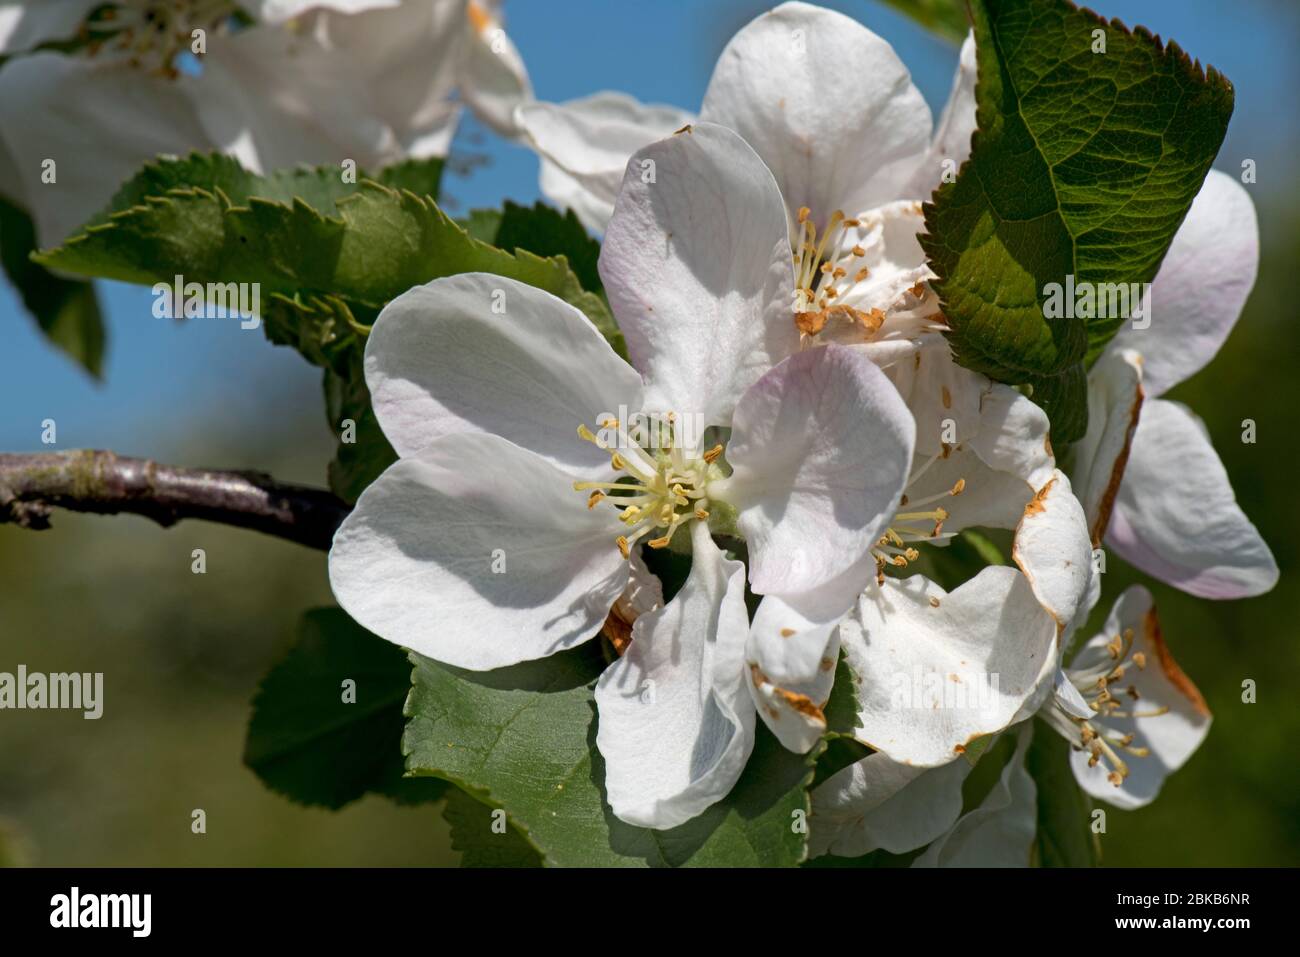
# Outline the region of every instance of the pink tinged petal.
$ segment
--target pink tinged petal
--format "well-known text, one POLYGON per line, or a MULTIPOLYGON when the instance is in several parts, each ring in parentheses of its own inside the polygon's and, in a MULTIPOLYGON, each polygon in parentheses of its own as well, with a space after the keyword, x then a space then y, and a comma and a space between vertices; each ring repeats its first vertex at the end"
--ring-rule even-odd
POLYGON ((833 774, 812 792, 812 812, 810 817, 809 857, 827 854, 854 858, 879 849, 898 855, 930 843, 950 829, 957 820, 962 808, 962 785, 972 766, 967 760, 956 760, 933 770, 896 763, 877 752, 833 774))
POLYGON ((477 0, 470 0, 466 7, 468 37, 464 46, 459 89, 460 95, 482 122, 504 137, 515 137, 521 131, 514 115, 518 106, 532 99, 532 87, 522 58, 489 5, 477 0))
POLYGON ((843 649, 854 675, 859 711, 855 737, 895 761, 918 766, 938 766, 958 758, 974 739, 1004 729, 1045 682, 1048 688, 1056 664, 1054 652, 1055 626, 1019 572, 1005 566, 990 566, 950 593, 919 575, 905 580, 890 578, 864 592, 855 612, 844 619, 839 628, 843 649))
POLYGON ((639 412, 642 381, 579 310, 546 292, 511 279, 484 273, 467 273, 436 280, 408 291, 385 306, 370 332, 365 351, 366 379, 380 424, 399 455, 411 455, 438 438, 459 432, 479 431, 497 434, 567 470, 583 470, 609 464, 608 454, 578 436, 577 428, 584 424, 596 433, 602 415, 620 417, 620 405, 639 412))
POLYGON ((954 176, 969 156, 971 149, 971 138, 977 126, 975 92, 977 69, 974 35, 970 31, 962 45, 949 99, 940 117, 927 155, 920 164, 907 189, 906 195, 929 199, 930 194, 943 182, 945 171, 954 176))
POLYGON ((1259 256, 1259 235, 1254 205, 1246 189, 1233 177, 1212 169, 1174 238, 1150 290, 1150 328, 1139 329, 1126 322, 1107 349, 1135 349, 1145 357, 1144 384, 1150 396, 1158 396, 1203 368, 1215 356, 1237 321, 1256 278, 1259 256))
POLYGON ((837 207, 851 215, 902 197, 902 187, 926 152, 931 126, 930 112, 907 70, 888 43, 849 17, 804 3, 785 3, 748 24, 730 41, 719 58, 703 102, 700 118, 728 126, 746 139, 770 167, 792 214, 804 205, 811 208, 814 222, 825 224, 837 207))
POLYGON ((1184 405, 1164 400, 1150 400, 1144 406, 1105 542, 1126 560, 1150 574, 1191 594, 1212 599, 1252 597, 1270 591, 1278 580, 1278 569, 1268 545, 1237 503, 1227 473, 1212 446, 1203 422, 1184 405))
POLYGON ((34 219, 39 245, 49 248, 65 239, 108 204, 119 185, 160 154, 178 154, 211 148, 203 130, 193 118, 193 109, 180 84, 148 74, 125 63, 99 62, 46 51, 8 61, 0 70, 0 136, 22 180, 21 189, 34 219), (46 159, 55 161, 56 182, 42 183, 46 159))
POLYGON ((629 159, 637 151, 672 134, 694 119, 690 113, 671 106, 644 104, 622 93, 608 91, 560 104, 539 101, 521 105, 516 112, 516 119, 528 142, 543 157, 542 193, 562 207, 573 208, 590 230, 603 233, 610 219, 629 159), (548 174, 547 165, 555 168, 548 174))
MULTIPOLYGON (((832 689, 839 652, 839 640, 833 629, 829 632, 815 666, 802 671, 803 677, 776 679, 767 673, 762 663, 762 647, 756 644, 752 631, 747 648, 746 678, 753 702, 763 720, 785 748, 796 753, 806 753, 818 744, 826 730, 824 710, 832 689)), ((811 636, 804 636, 802 643, 807 647, 812 647, 811 636)), ((769 597, 764 603, 776 601, 769 597)))
POLYGON ((700 124, 643 149, 628 162, 623 187, 601 251, 599 270, 633 363, 647 381, 647 401, 653 409, 704 416, 705 425, 728 425, 740 395, 774 364, 797 350, 799 338, 792 316, 793 269, 780 194, 763 162, 736 133, 710 124, 700 124))
POLYGON ((1095 575, 1092 548, 1082 507, 1073 494, 1068 479, 1058 469, 1028 504, 1015 534, 1011 557, 1027 578, 1034 594, 1056 623, 1058 635, 1062 635, 1082 615, 1086 617, 1091 584, 1095 575))
POLYGON ((710 538, 704 523, 692 524, 693 560, 690 575, 678 594, 666 606, 637 618, 629 651, 602 674, 594 691, 599 715, 597 746, 606 764, 605 781, 608 802, 617 818, 637 826, 665 829, 685 823, 728 794, 743 770, 754 742, 754 709, 741 685, 744 647, 748 624, 744 598, 744 564, 726 558, 710 538))
POLYGON ((628 581, 628 567, 613 543, 620 527, 611 511, 587 509, 585 498, 572 490, 572 478, 537 455, 494 435, 465 433, 446 436, 414 456, 400 459, 367 488, 337 533, 329 557, 330 582, 339 604, 359 623, 389 641, 456 667, 485 670, 543 657, 574 646, 595 635, 628 581))
POLYGON ((1084 508, 1093 545, 1100 546, 1106 531, 1129 457, 1132 440, 1137 428, 1144 401, 1144 361, 1141 355, 1131 350, 1107 350, 1088 375, 1088 429, 1074 450, 1073 482, 1084 508))
POLYGON ((912 867, 1028 867, 1037 828, 1037 793, 1034 781, 1026 769, 1025 756, 1034 731, 1031 723, 1023 723, 1015 728, 1016 750, 1004 768, 998 782, 979 807, 960 818, 953 828, 936 840, 913 862, 912 867))
POLYGON ((737 408, 727 455, 734 472, 725 484, 724 498, 738 509, 738 525, 750 548, 750 583, 756 593, 789 596, 811 591, 831 582, 864 557, 879 538, 899 502, 911 462, 915 422, 886 376, 865 356, 853 349, 831 345, 801 352, 772 369, 745 394, 737 408))
POLYGON ((1206 737, 1212 718, 1203 696, 1175 661, 1162 636, 1152 597, 1144 587, 1132 586, 1122 594, 1108 616, 1103 632, 1090 640, 1067 669, 1072 673, 1090 666, 1108 668, 1112 663, 1105 646, 1130 628, 1134 637, 1132 653, 1143 655, 1144 667, 1137 667, 1130 654, 1123 677, 1110 691, 1123 702, 1123 710, 1138 717, 1092 717, 1093 725, 1119 736, 1133 734, 1133 746, 1149 748, 1148 756, 1122 755, 1129 772, 1118 788, 1108 780, 1109 769, 1100 762, 1091 768, 1087 751, 1072 751, 1071 764, 1080 786, 1091 795, 1126 810, 1144 806, 1156 798, 1165 778, 1185 764, 1206 737), (1125 692, 1130 687, 1138 693, 1136 700, 1125 692))
POLYGON ((44 43, 72 38, 86 18, 95 8, 102 5, 103 0, 42 0, 38 3, 14 1, 0 4, 0 56, 9 56, 27 52, 44 43))

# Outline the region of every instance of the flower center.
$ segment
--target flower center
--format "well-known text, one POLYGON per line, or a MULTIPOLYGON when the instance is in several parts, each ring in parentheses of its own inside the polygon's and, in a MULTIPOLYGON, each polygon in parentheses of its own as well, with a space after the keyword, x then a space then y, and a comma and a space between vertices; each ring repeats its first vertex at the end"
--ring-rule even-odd
POLYGON ((612 467, 621 476, 610 482, 575 481, 574 490, 589 492, 588 509, 603 503, 614 506, 627 530, 614 541, 625 559, 641 538, 654 534, 646 543, 653 548, 666 548, 679 527, 692 520, 706 521, 710 514, 709 483, 723 476, 716 463, 724 449, 720 444, 702 453, 682 441, 676 415, 672 412, 653 420, 653 428, 630 429, 613 416, 603 418, 598 434, 581 424, 577 429, 580 437, 609 453, 612 467))
POLYGON ((192 49, 195 29, 211 30, 220 27, 237 11, 232 0, 128 0, 123 4, 101 7, 87 19, 84 29, 91 41, 87 48, 89 55, 103 54, 123 57, 132 65, 151 73, 172 78, 179 75, 175 62, 178 55, 192 49))
POLYGON ((870 269, 860 261, 866 256, 866 250, 854 241, 853 231, 862 225, 860 220, 846 217, 842 210, 835 210, 820 237, 808 207, 801 207, 798 214, 800 233, 793 256, 796 274, 793 301, 795 324, 804 335, 814 336, 821 332, 830 319, 839 318, 862 324, 870 334, 879 328, 886 316, 879 309, 863 312, 840 301, 846 292, 869 276, 870 269))
MULTIPOLYGON (((901 498, 899 507, 885 531, 872 550, 877 566, 877 584, 883 584, 885 565, 903 568, 920 557, 920 552, 913 546, 918 543, 946 540, 954 537, 955 533, 943 533, 942 528, 949 515, 948 511, 940 506, 925 508, 939 501, 959 495, 965 490, 966 480, 960 477, 949 489, 912 501, 906 493, 901 498)), ((949 450, 946 446, 911 473, 905 488, 911 488, 937 460, 947 457, 949 450)))
MULTIPOLYGON (((1123 684, 1129 666, 1144 670, 1147 662, 1144 652, 1134 652, 1134 630, 1128 627, 1107 644, 1107 658, 1092 668, 1068 672, 1069 679, 1099 719, 1157 717, 1170 711, 1166 705, 1144 711, 1137 709, 1141 696, 1134 684, 1123 684)), ((1093 720, 1075 717, 1059 708, 1052 708, 1050 713, 1057 730, 1078 747, 1090 752, 1089 767, 1100 764, 1109 769, 1108 780, 1118 788, 1130 770, 1120 754, 1141 758, 1149 755, 1149 748, 1134 744, 1135 733, 1120 734, 1093 720)))

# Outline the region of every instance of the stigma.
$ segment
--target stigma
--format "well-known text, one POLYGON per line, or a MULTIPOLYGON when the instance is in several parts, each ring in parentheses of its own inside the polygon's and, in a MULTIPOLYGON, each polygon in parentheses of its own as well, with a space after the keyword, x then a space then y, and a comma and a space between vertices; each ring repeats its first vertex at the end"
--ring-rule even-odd
POLYGON ((1158 717, 1170 711, 1167 706, 1146 707, 1139 691, 1129 678, 1132 672, 1145 670, 1148 663, 1145 653, 1134 650, 1135 636, 1133 628, 1126 628, 1107 642, 1105 649, 1107 653, 1100 663, 1086 669, 1067 671, 1067 676, 1096 716, 1090 719, 1073 716, 1058 706, 1049 710, 1049 722, 1078 749, 1089 752, 1088 767, 1101 766, 1107 773, 1107 780, 1115 787, 1121 786, 1130 773, 1125 757, 1142 758, 1149 756, 1149 749, 1137 742, 1135 733, 1121 734, 1105 726, 1105 719, 1129 719, 1158 717))
POLYGON ((670 411, 648 435, 644 429, 630 430, 614 416, 598 422, 600 432, 594 432, 584 424, 578 427, 578 436, 609 454, 611 467, 618 474, 613 481, 578 481, 573 484, 575 491, 588 493, 588 509, 612 505, 626 530, 615 538, 615 544, 625 559, 643 538, 650 548, 667 549, 678 529, 693 521, 708 521, 712 505, 709 484, 724 476, 718 462, 724 450, 720 444, 704 451, 684 444, 676 415, 670 411))
MULTIPOLYGON (((966 487, 966 479, 960 478, 947 490, 912 501, 905 493, 887 528, 871 550, 877 565, 876 584, 883 584, 885 568, 890 566, 902 569, 921 558, 915 544, 945 541, 953 537, 953 533, 945 533, 942 528, 949 516, 949 512, 938 503, 962 494, 966 487)), ((911 473, 906 488, 910 487, 921 478, 935 461, 946 457, 951 450, 946 446, 911 473)))
POLYGON ((868 278, 870 270, 863 261, 868 253, 861 245, 853 241, 854 231, 862 225, 859 219, 846 217, 842 210, 835 210, 821 235, 811 219, 811 210, 806 206, 800 208, 797 219, 799 232, 793 257, 795 269, 795 288, 793 292, 793 309, 796 327, 805 335, 814 336, 821 332, 830 319, 839 318, 861 324, 869 335, 878 330, 886 317, 878 308, 865 313, 843 302, 842 298, 852 287, 868 278))

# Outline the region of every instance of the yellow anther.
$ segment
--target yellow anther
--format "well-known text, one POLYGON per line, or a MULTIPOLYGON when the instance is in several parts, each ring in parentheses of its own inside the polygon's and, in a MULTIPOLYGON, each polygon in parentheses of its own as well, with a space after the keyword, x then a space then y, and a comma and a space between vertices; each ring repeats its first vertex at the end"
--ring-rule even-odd
POLYGON ((806 222, 811 212, 809 207, 803 205, 798 211, 798 221, 801 225, 806 222))
POLYGON ((617 471, 625 471, 627 467, 626 462, 620 454, 616 452, 611 454, 611 466, 617 471))
POLYGON ((966 484, 964 478, 957 481, 951 489, 949 495, 956 496, 963 492, 966 484))
POLYGON ((709 516, 709 512, 706 510, 701 508, 697 508, 694 513, 696 518, 701 521, 707 520, 709 516))
POLYGON ((577 433, 583 440, 599 444, 596 435, 584 424, 578 424, 577 433))
POLYGON ((852 248, 851 253, 852 251, 853 256, 858 258, 865 257, 867 251, 859 244, 855 244, 852 248))
POLYGON ((717 460, 722 455, 724 448, 723 444, 717 444, 702 455, 705 462, 711 464, 717 460))
POLYGON ((606 497, 605 493, 599 490, 595 490, 590 493, 587 504, 588 509, 592 509, 602 500, 606 497))
POLYGON ((672 536, 665 535, 663 537, 651 540, 647 543, 651 548, 660 549, 666 548, 669 544, 672 536))
POLYGON ((619 536, 616 540, 616 544, 623 558, 627 560, 630 556, 629 541, 626 536, 619 536))

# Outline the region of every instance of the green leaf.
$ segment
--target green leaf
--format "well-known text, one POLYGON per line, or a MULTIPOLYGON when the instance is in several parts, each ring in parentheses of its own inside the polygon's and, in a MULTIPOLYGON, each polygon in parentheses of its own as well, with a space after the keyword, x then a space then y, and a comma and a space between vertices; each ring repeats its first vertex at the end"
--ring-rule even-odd
POLYGON ((813 756, 796 756, 784 750, 759 722, 754 754, 729 797, 681 827, 661 832, 637 828, 615 819, 603 796, 604 765, 595 746, 596 718, 593 686, 604 665, 595 643, 538 661, 482 673, 466 672, 412 654, 414 687, 406 706, 409 720, 404 741, 408 771, 449 780, 491 808, 501 808, 549 866, 793 866, 805 855, 804 836, 793 824, 807 815, 813 756))
POLYGON ((31 218, 24 211, 0 198, 0 264, 30 313, 48 340, 65 352, 97 379, 101 379, 106 339, 106 334, 96 292, 89 282, 63 279, 29 260, 35 248, 35 232, 31 218))
POLYGON ((267 675, 254 699, 243 760, 268 787, 299 803, 337 809, 373 790, 405 803, 437 799, 447 790, 443 781, 406 778, 400 746, 404 722, 402 708, 410 688, 410 667, 402 650, 366 632, 338 608, 319 608, 303 615, 297 643, 282 662, 267 675), (344 681, 355 681, 355 697, 346 702, 344 681))
POLYGON ((885 0, 889 5, 906 14, 928 29, 953 42, 961 43, 966 36, 969 24, 964 0, 885 0))
POLYGON ((1041 720, 1034 722, 1033 738, 1026 756, 1026 767, 1036 784, 1038 812, 1037 858, 1042 867, 1092 867, 1098 864, 1097 846, 1090 828, 1091 802, 1079 786, 1070 767, 1069 754, 1070 745, 1041 720))
POLYGON ((542 858, 515 826, 499 816, 493 816, 502 809, 491 808, 457 788, 450 788, 443 809, 443 816, 451 826, 452 847, 461 853, 461 867, 524 867, 533 868, 543 866, 542 858))
POLYGON ((1233 87, 1212 68, 1204 71, 1174 44, 1163 45, 1142 27, 1132 32, 1061 0, 976 0, 971 5, 977 42, 977 131, 971 155, 954 182, 941 187, 925 209, 927 234, 920 237, 933 266, 957 361, 1000 381, 1033 386, 1033 396, 1052 416, 1054 442, 1063 444, 1080 438, 1087 423, 1084 365, 1113 337, 1128 313, 1106 318, 1045 318, 1049 283, 1127 284, 1151 281, 1221 145, 1233 106, 1233 87), (1104 32, 1105 52, 1093 53, 1094 30, 1104 32))

